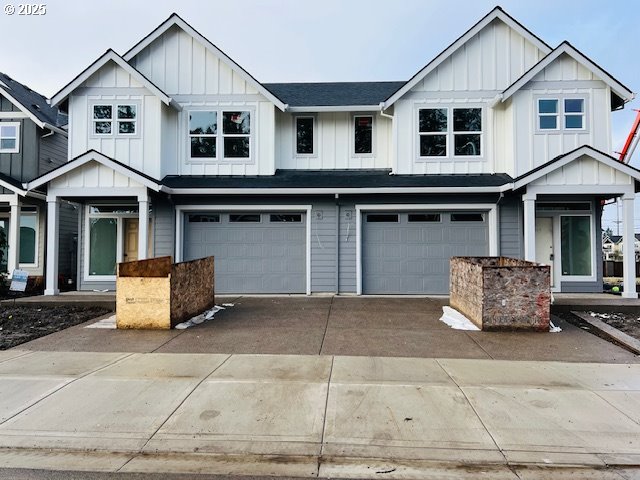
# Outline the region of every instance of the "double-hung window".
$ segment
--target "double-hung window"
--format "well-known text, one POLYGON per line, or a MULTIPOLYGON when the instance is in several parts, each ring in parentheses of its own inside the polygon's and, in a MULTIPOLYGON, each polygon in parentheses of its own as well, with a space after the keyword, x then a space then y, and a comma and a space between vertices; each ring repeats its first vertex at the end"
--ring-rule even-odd
POLYGON ((251 113, 247 111, 238 111, 216 110, 194 110, 189 112, 188 121, 188 131, 190 155, 191 160, 203 160, 246 159, 251 157, 251 113), (222 125, 218 124, 221 120, 222 125))
POLYGON ((537 129, 543 132, 558 131, 585 130, 585 98, 539 98, 537 102, 537 112, 538 120, 537 129))
POLYGON ((92 108, 92 134, 96 136, 130 136, 138 134, 137 115, 137 104, 121 103, 106 103, 94 104, 92 108))
POLYGON ((482 108, 420 108, 418 114, 419 156, 424 158, 433 157, 447 157, 451 155, 455 157, 478 157, 482 155, 482 108))
POLYGON ((0 125, 0 153, 19 153, 19 145, 20 123, 16 122, 2 122, 0 125))

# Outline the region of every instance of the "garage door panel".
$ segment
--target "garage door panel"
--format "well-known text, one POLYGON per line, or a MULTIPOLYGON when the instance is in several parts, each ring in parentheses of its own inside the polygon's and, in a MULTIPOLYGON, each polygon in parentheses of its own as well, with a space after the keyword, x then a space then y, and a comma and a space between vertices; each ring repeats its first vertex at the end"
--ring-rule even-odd
POLYGON ((262 222, 230 222, 230 214, 224 214, 220 215, 221 222, 189 222, 187 216, 185 224, 185 245, 184 258, 189 260, 211 255, 215 257, 216 267, 216 292, 223 293, 304 293, 306 289, 306 226, 304 222, 269 222, 270 213, 261 214, 262 222))
POLYGON ((433 294, 448 294, 449 282, 449 261, 451 256, 479 256, 488 254, 488 228, 486 218, 481 222, 452 222, 449 213, 441 212, 439 222, 422 221, 408 222, 408 213, 398 213, 400 223, 367 222, 365 213, 362 234, 362 277, 364 293, 433 294))

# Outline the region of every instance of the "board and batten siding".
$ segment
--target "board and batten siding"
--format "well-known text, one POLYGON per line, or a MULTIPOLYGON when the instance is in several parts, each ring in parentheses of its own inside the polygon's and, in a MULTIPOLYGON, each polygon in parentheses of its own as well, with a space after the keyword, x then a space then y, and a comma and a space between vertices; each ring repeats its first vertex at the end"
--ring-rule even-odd
POLYGON ((161 100, 141 85, 125 71, 111 61, 85 81, 69 98, 70 129, 69 146, 69 158, 74 158, 91 149, 98 151, 154 178, 160 178, 161 170, 160 160, 161 154, 161 100), (92 134, 92 104, 101 103, 133 103, 138 105, 136 135, 128 136, 121 135, 97 136, 92 134))
POLYGON ((207 95, 230 94, 258 94, 257 90, 211 51, 177 26, 173 26, 130 60, 132 65, 168 95, 207 95))
MULTIPOLYGON (((262 95, 236 71, 198 41, 177 26, 173 26, 130 60, 130 63, 163 91, 183 106, 183 112, 172 112, 165 107, 159 114, 162 118, 161 136, 161 174, 157 179, 170 174, 193 175, 273 175, 275 171, 275 130, 274 105, 262 95), (191 161, 189 157, 188 114, 189 109, 205 109, 208 107, 235 110, 247 109, 251 111, 251 159, 191 161)), ((223 151, 218 145, 218 152, 223 151)))
POLYGON ((494 136, 497 129, 504 124, 503 118, 495 118, 494 110, 488 106, 500 92, 504 90, 538 62, 544 55, 537 47, 499 19, 495 19, 428 74, 395 104, 395 123, 396 143, 394 156, 397 160, 396 174, 466 174, 502 172, 506 166, 496 164, 496 148, 503 148, 494 136), (468 108, 483 107, 481 156, 474 158, 453 156, 453 147, 449 144, 449 156, 440 158, 419 158, 418 108, 456 107, 468 108))
POLYGON ((7 122, 20 123, 19 131, 19 151, 16 153, 0 153, 0 172, 22 182, 31 180, 38 176, 39 158, 38 160, 39 140, 38 135, 41 130, 29 119, 23 117, 18 119, 4 119, 0 120, 1 123, 7 122))
POLYGON ((308 114, 304 113, 294 114, 276 111, 276 153, 277 163, 276 168, 285 169, 309 169, 313 170, 330 169, 380 169, 392 167, 390 159, 391 141, 391 120, 374 112, 323 112, 315 114, 308 114), (354 154, 354 116, 373 116, 373 150, 371 154, 354 154), (295 117, 310 117, 314 118, 315 152, 310 155, 297 155, 295 151, 296 146, 295 117))
POLYGON ((134 188, 138 191, 146 187, 128 177, 96 161, 91 161, 65 174, 55 178, 50 181, 49 186, 52 190, 77 187, 92 188, 103 188, 126 187, 134 188))
POLYGON ((628 186, 633 185, 634 179, 629 175, 600 162, 586 155, 577 159, 531 182, 531 186, 551 186, 578 185, 593 186, 593 190, 597 191, 598 186, 612 185, 623 186, 628 186))
MULTIPOLYGON (((511 151, 505 151, 506 158, 515 158, 515 171, 513 175, 518 176, 543 164, 562 154, 584 145, 588 145, 605 152, 611 152, 611 119, 610 88, 603 82, 595 78, 593 74, 568 55, 562 55, 547 67, 510 99, 513 120, 510 126, 514 138, 511 151), (585 130, 575 130, 541 131, 537 129, 537 102, 539 98, 558 98, 561 103, 564 98, 585 98, 585 130)), ((558 116, 558 123, 563 122, 562 115, 558 116)))

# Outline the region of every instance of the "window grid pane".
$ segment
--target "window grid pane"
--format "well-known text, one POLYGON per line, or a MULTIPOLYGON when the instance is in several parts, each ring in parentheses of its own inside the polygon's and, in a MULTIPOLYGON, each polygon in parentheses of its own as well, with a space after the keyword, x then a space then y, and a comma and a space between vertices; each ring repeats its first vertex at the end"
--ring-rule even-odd
POLYGON ((447 132, 447 109, 419 109, 419 133, 440 132, 447 132))
POLYGON ((545 113, 550 114, 558 114, 558 99, 540 99, 538 102, 538 110, 541 115, 545 113))
POLYGON ((481 132, 482 130, 481 108, 460 109, 456 108, 453 111, 453 120, 454 132, 481 132))

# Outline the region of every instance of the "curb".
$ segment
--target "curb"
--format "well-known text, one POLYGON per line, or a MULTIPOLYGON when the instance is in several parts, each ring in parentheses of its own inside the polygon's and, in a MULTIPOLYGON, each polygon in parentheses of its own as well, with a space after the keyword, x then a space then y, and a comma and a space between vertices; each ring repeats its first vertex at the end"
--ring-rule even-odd
POLYGON ((640 355, 640 341, 598 319, 592 317, 584 312, 572 311, 570 312, 577 316, 605 336, 613 340, 632 352, 636 354, 640 355))

